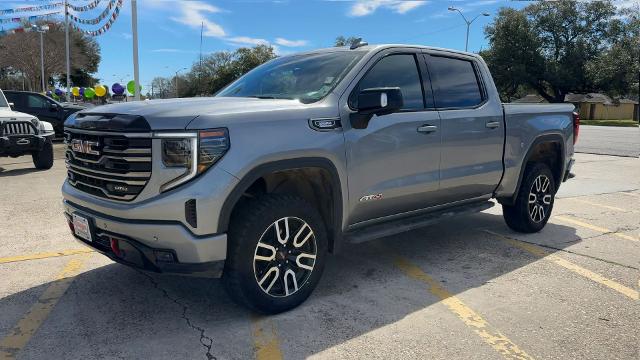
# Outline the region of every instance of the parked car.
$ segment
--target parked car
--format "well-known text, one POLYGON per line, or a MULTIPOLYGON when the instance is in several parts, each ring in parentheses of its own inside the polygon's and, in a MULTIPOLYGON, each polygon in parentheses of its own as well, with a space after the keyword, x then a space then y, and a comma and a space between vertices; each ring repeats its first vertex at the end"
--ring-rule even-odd
POLYGON ((63 126, 64 122, 68 116, 87 107, 81 105, 68 103, 61 103, 39 93, 33 92, 6 90, 5 95, 9 102, 13 104, 12 106, 14 110, 22 112, 36 116, 39 120, 50 122, 54 127, 55 132, 57 136, 63 136, 63 126))
POLYGON ((175 99, 107 105, 75 113, 65 123, 69 175, 62 188, 66 216, 75 238, 118 262, 150 271, 221 276, 231 296, 238 302, 264 313, 282 312, 301 304, 317 285, 329 254, 338 252, 344 242, 356 243, 399 233, 454 216, 491 208, 493 198, 502 204, 505 221, 514 231, 539 232, 549 220, 558 186, 569 177, 579 122, 571 104, 502 105, 486 64, 479 55, 451 50, 402 45, 363 46, 334 48, 281 57, 260 66, 235 81, 212 98, 175 99))
POLYGON ((52 167, 53 163, 53 154, 52 139, 54 135, 53 126, 49 123, 44 121, 40 121, 34 116, 12 110, 1 89, 0 90, 0 157, 17 157, 25 155, 31 155, 35 167, 39 169, 48 169, 52 167))

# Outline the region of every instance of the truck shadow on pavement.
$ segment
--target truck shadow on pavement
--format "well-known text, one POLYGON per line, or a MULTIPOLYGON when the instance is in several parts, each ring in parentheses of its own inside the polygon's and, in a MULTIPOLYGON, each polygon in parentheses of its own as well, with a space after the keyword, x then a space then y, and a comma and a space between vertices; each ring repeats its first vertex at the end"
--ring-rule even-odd
MULTIPOLYGON (((289 312, 266 318, 276 330, 279 345, 286 358, 302 358, 321 353, 349 341, 349 346, 380 340, 384 335, 376 335, 376 330, 392 324, 403 330, 399 322, 408 316, 425 316, 421 321, 460 321, 454 316, 433 318, 429 310, 441 300, 429 292, 427 285, 404 274, 393 262, 399 257, 416 265, 454 295, 494 282, 506 281, 502 277, 540 259, 507 244, 494 235, 481 231, 487 228, 514 238, 527 239, 526 235, 511 233, 499 214, 479 213, 399 235, 358 245, 346 245, 339 255, 330 257, 319 286, 306 303, 289 312)), ((256 315, 230 301, 219 280, 148 274, 116 264, 108 264, 80 274, 20 356, 27 358, 152 358, 156 359, 205 358, 207 353, 217 358, 254 358, 255 345, 254 339, 256 315)), ((0 334, 6 334, 49 284, 44 284, 0 299, 0 311, 6 314, 0 325, 0 334)), ((545 244, 549 253, 579 241, 573 228, 548 223, 545 244)), ((451 342, 451 331, 455 326, 438 333, 417 329, 432 344, 441 340, 451 342)), ((374 347, 394 344, 394 348, 415 339, 404 339, 400 336, 390 338, 374 347)), ((88 266, 101 255, 93 254, 88 266)), ((330 352, 329 357, 340 357, 340 353, 330 352)))

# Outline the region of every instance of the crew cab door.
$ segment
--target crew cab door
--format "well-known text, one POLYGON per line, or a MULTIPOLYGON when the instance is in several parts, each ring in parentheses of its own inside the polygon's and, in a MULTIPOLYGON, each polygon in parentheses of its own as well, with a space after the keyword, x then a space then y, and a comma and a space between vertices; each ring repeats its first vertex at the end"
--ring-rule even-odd
POLYGON ((394 215, 401 215, 414 210, 427 207, 435 201, 431 195, 438 191, 440 154, 440 118, 434 108, 430 80, 420 53, 413 49, 389 49, 374 56, 356 78, 357 84, 341 99, 342 119, 346 148, 349 194, 348 225, 361 225, 394 215), (357 112, 357 105, 352 101, 361 90, 382 87, 399 87, 403 96, 404 106, 400 111, 391 114, 379 116, 374 115, 364 130, 350 127, 350 115, 357 112), (350 102, 343 101, 348 95, 350 102))
POLYGON ((434 98, 441 120, 442 149, 440 171, 440 198, 446 203, 482 197, 493 192, 500 180, 503 170, 502 160, 504 139, 504 128, 502 106, 495 90, 489 92, 487 88, 491 81, 489 72, 473 57, 458 54, 430 52, 425 57, 433 83, 434 98))

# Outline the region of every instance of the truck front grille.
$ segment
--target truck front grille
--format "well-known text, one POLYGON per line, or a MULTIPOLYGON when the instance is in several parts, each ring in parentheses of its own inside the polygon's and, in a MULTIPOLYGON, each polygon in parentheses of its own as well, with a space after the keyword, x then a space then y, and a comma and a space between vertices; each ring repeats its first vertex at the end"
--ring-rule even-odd
POLYGON ((124 134, 98 132, 94 133, 86 131, 78 132, 68 129, 65 133, 66 153, 66 162, 69 184, 82 191, 99 197, 125 201, 131 201, 137 197, 150 179, 152 167, 151 156, 152 141, 149 134, 124 134))
POLYGON ((4 122, 0 128, 0 135, 4 136, 19 135, 36 135, 37 131, 35 127, 31 122, 27 121, 12 121, 10 122, 4 122))

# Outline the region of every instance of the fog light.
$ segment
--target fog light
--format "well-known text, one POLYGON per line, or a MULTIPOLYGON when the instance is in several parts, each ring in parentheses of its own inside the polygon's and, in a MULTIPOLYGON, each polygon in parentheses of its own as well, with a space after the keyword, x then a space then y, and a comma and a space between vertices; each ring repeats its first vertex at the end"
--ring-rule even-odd
POLYGON ((154 252, 156 258, 156 262, 175 262, 175 260, 174 256, 172 252, 156 250, 154 252))

